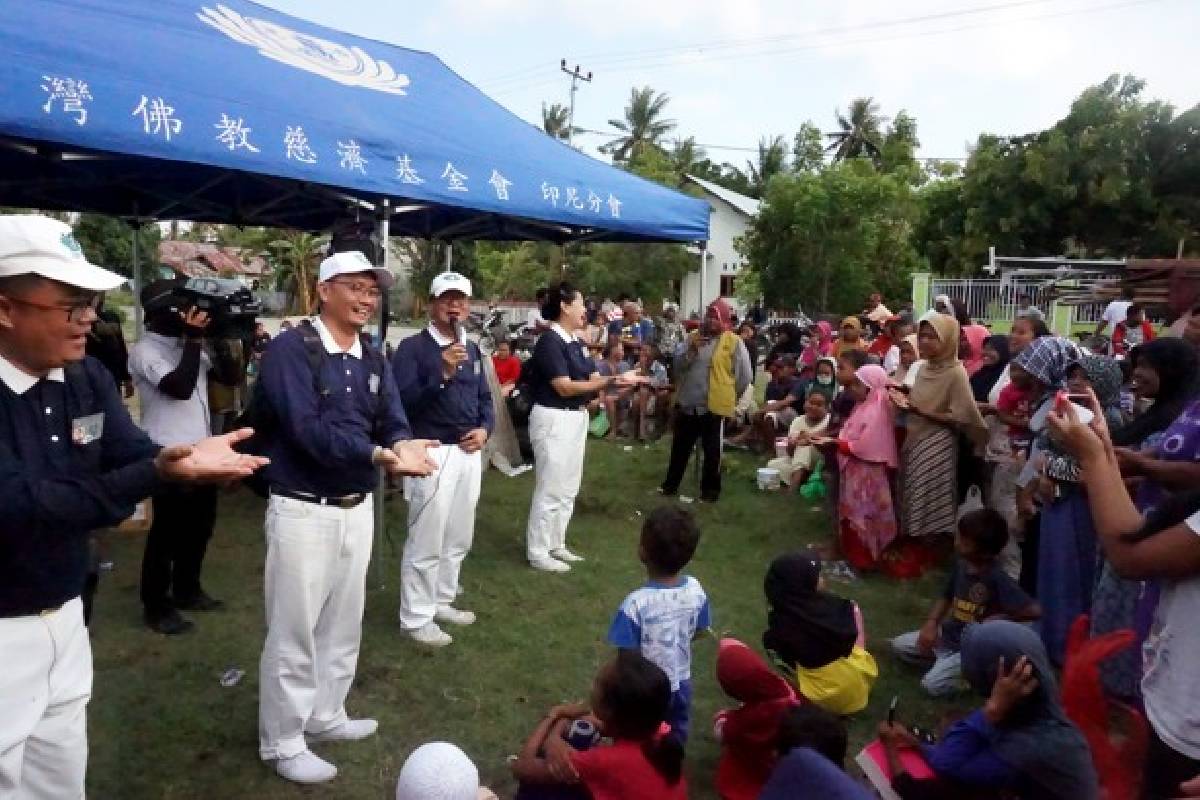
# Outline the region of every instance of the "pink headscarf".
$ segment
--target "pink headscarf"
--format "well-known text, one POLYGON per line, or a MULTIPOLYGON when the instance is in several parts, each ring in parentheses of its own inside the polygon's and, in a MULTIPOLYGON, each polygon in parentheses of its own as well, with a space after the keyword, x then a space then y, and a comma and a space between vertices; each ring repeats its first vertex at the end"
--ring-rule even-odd
POLYGON ((816 336, 805 349, 800 358, 800 362, 803 367, 815 369, 815 365, 820 358, 829 355, 832 338, 832 326, 827 321, 820 321, 814 326, 816 330, 816 336))
POLYGON ((856 371, 855 376, 870 389, 866 399, 856 405, 853 411, 842 427, 839 440, 847 442, 851 453, 856 457, 869 462, 882 463, 891 468, 896 468, 898 464, 894 427, 894 415, 892 403, 886 392, 888 380, 885 370, 877 365, 865 365, 856 371))
POLYGON ((707 306, 707 311, 716 313, 715 314, 723 325, 724 330, 728 331, 732 323, 732 310, 728 303, 719 297, 707 306))

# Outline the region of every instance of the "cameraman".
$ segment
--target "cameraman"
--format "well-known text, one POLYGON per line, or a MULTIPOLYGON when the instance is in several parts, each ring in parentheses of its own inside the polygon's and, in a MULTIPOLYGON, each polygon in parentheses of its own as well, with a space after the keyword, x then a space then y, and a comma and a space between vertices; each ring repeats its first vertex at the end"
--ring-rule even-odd
POLYGON ((39 799, 83 797, 87 756, 86 709, 92 686, 92 658, 80 598, 86 572, 88 531, 118 523, 132 514, 135 504, 167 481, 207 482, 238 479, 251 475, 265 460, 235 454, 230 446, 250 434, 246 431, 175 447, 159 448, 132 423, 110 375, 98 361, 85 358, 86 335, 95 321, 100 292, 118 288, 125 279, 88 263, 66 223, 34 215, 4 215, 0 217, 0 508, 0 766, 0 795, 39 799))
MULTIPOLYGON (((190 305, 179 295, 180 283, 176 280, 158 280, 144 287, 140 298, 145 314, 146 332, 132 348, 128 365, 140 399, 141 425, 152 440, 163 447, 205 439, 210 434, 208 388, 210 374, 225 383, 236 383, 240 362, 228 357, 213 357, 205 350, 205 333, 210 323, 209 314, 190 305)), ((210 611, 221 609, 222 604, 205 593, 200 584, 202 562, 215 525, 217 505, 217 487, 164 485, 153 495, 153 522, 145 543, 140 588, 145 624, 152 630, 167 635, 186 633, 193 624, 179 614, 179 610, 210 611)))

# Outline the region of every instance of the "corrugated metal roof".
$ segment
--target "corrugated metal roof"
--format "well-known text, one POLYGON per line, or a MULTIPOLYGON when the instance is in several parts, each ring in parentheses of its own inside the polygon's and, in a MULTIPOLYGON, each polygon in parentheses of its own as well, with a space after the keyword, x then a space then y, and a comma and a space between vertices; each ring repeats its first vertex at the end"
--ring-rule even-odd
POLYGON ((760 208, 760 201, 733 191, 711 182, 688 174, 685 179, 698 185, 708 193, 720 199, 748 217, 756 216, 760 208))
POLYGON ((219 247, 214 244, 169 240, 159 242, 159 257, 161 262, 177 272, 192 277, 212 277, 223 275, 261 276, 266 270, 266 259, 237 247, 219 247))

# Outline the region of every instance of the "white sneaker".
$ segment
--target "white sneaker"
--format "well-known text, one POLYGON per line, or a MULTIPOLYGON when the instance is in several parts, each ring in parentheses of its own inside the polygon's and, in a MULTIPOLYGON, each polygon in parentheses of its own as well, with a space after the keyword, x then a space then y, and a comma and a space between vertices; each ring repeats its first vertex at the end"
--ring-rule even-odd
POLYGON ((457 609, 451 606, 441 606, 436 610, 434 618, 436 622, 465 626, 473 624, 476 620, 476 615, 470 611, 457 609))
POLYGON ((552 557, 560 561, 569 563, 576 562, 584 562, 584 558, 575 554, 566 547, 550 551, 552 557))
POLYGON ((338 771, 335 766, 319 757, 310 751, 306 750, 290 758, 280 758, 275 760, 275 770, 279 776, 294 783, 305 784, 313 784, 326 782, 336 777, 338 771))
POLYGON ((374 734, 378 728, 378 722, 373 719, 350 719, 330 729, 317 733, 305 733, 307 739, 312 742, 353 741, 364 739, 374 734))
POLYGON ((529 563, 532 568, 542 571, 560 573, 569 572, 571 567, 567 564, 554 558, 549 558, 531 560, 529 563))
POLYGON ((432 647, 443 647, 451 644, 453 640, 451 636, 447 634, 434 622, 430 622, 421 627, 406 631, 407 634, 416 642, 432 647))

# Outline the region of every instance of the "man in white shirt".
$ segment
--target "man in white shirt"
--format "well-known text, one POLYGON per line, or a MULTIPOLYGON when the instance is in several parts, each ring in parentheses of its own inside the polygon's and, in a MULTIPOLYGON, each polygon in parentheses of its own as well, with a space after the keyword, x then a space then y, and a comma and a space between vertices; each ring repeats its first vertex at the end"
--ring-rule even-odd
POLYGON ((528 313, 525 327, 525 331, 529 334, 535 336, 539 335, 550 328, 550 323, 545 320, 542 315, 540 310, 548 295, 548 289, 544 288, 539 288, 535 295, 535 305, 528 313))
POLYGON ((1125 322, 1129 306, 1133 303, 1133 291, 1126 287, 1122 292, 1122 299, 1114 300, 1108 303, 1094 331, 1094 335, 1101 335, 1110 324, 1115 328, 1118 324, 1125 322))

